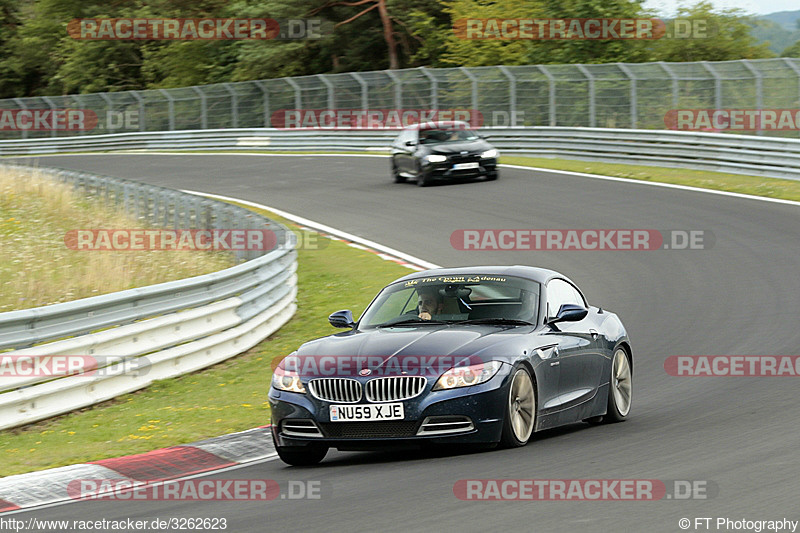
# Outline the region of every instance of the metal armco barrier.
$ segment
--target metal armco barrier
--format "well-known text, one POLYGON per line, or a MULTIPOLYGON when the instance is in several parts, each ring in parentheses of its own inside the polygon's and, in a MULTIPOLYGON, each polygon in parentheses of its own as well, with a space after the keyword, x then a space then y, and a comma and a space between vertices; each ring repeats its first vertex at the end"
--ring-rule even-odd
MULTIPOLYGON (((522 128, 485 128, 480 131, 491 137, 491 142, 500 149, 502 154, 513 154, 678 168, 688 168, 776 178, 800 179, 800 139, 675 131, 591 128, 526 127, 522 128)), ((397 131, 391 130, 291 130, 258 128, 251 129, 194 130, 177 132, 133 133, 78 137, 0 141, 0 155, 29 155, 91 151, 138 150, 286 151, 388 151, 397 131)))
MULTIPOLYGON (((96 371, 81 375, 0 376, 0 429, 22 425, 103 401, 142 388, 156 380, 169 378, 204 368, 246 351, 281 327, 294 315, 297 287, 295 237, 287 228, 244 208, 169 189, 126 180, 76 172, 40 168, 35 171, 48 174, 93 197, 101 198, 152 226, 186 229, 269 229, 276 233, 278 245, 272 250, 236 252, 242 263, 216 273, 48 306, 0 314, 0 351, 0 358, 45 363, 54 356, 81 356, 97 362, 96 371), (135 371, 118 370, 133 367, 135 371)), ((28 167, 2 166, 22 173, 33 171, 28 167)))

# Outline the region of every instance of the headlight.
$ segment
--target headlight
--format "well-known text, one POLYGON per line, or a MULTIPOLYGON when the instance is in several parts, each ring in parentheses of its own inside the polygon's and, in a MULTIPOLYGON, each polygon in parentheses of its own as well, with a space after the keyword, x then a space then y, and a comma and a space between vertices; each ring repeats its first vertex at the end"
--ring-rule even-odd
POLYGON ((433 154, 424 157, 425 161, 431 163, 438 163, 447 161, 447 157, 443 155, 433 154))
POLYGON ((498 155, 498 150, 494 149, 489 149, 491 150, 484 151, 481 155, 482 158, 497 158, 499 154, 498 155))
POLYGON ((306 390, 300 380, 300 378, 297 374, 290 372, 284 372, 277 368, 273 375, 272 382, 273 387, 280 390, 305 394, 306 390))
POLYGON ((485 382, 492 378, 499 370, 503 363, 499 361, 489 361, 489 362, 463 367, 453 367, 440 376, 432 390, 447 390, 475 385, 485 382))

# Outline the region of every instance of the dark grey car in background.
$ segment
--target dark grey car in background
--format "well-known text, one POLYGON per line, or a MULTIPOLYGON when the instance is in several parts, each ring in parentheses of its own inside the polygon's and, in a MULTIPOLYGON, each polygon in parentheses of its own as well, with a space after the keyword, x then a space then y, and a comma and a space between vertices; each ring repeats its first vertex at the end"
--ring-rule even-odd
POLYGON ((435 180, 469 179, 483 176, 488 180, 498 179, 497 159, 499 154, 497 150, 465 122, 455 121, 443 121, 420 124, 404 129, 392 143, 392 174, 395 182, 401 183, 414 178, 419 186, 426 186, 435 180))

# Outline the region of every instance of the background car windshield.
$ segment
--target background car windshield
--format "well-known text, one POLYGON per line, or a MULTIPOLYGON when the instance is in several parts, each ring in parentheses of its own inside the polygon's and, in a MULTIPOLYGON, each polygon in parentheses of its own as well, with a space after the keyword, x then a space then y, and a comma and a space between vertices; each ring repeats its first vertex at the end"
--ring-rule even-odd
POLYGON ((358 327, 367 328, 410 320, 420 320, 418 303, 422 294, 433 294, 438 302, 432 315, 433 320, 458 322, 468 320, 497 318, 519 320, 536 323, 539 305, 540 285, 536 282, 518 277, 483 275, 466 275, 421 278, 393 284, 384 289, 365 312, 358 327))
POLYGON ((455 127, 451 129, 441 128, 443 129, 430 129, 420 130, 419 135, 419 140, 420 144, 429 144, 449 142, 461 142, 477 140, 479 137, 475 131, 464 128, 455 127))

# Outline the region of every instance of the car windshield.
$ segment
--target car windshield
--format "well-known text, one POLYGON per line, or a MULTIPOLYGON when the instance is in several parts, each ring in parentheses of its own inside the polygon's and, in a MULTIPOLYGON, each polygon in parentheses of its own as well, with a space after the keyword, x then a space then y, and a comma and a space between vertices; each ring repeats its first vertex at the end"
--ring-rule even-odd
POLYGON ((522 325, 536 323, 539 305, 540 285, 534 281, 511 276, 480 275, 437 276, 414 279, 390 285, 383 290, 364 313, 359 324, 360 328, 416 326, 431 324, 458 323, 494 323, 500 325, 522 325))
POLYGON ((472 130, 461 127, 455 126, 451 128, 424 129, 419 131, 419 140, 420 144, 436 144, 450 142, 459 142, 474 141, 479 139, 478 134, 472 130))

